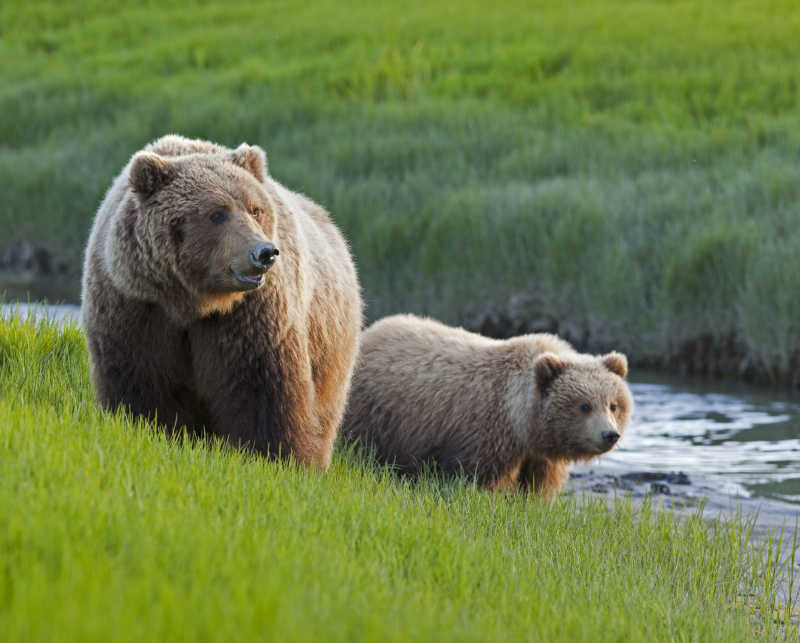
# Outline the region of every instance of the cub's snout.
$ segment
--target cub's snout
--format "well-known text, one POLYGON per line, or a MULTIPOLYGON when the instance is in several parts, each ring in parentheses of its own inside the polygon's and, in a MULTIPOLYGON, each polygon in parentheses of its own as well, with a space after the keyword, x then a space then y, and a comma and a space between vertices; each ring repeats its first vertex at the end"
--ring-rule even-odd
POLYGON ((609 448, 615 444, 619 440, 620 434, 616 431, 612 430, 608 430, 602 432, 601 436, 604 442, 607 446, 609 448))

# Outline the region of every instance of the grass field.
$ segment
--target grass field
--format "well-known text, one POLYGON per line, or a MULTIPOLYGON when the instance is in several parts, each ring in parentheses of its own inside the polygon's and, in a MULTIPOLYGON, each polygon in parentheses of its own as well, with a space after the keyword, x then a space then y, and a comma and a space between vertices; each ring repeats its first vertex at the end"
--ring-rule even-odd
POLYGON ((549 509, 532 498, 493 496, 464 484, 425 480, 416 487, 346 452, 337 454, 328 475, 311 474, 294 466, 250 458, 217 443, 169 441, 151 427, 97 409, 92 402, 84 341, 78 330, 0 321, 0 628, 3 641, 281 640, 646 641, 712 641, 799 640, 788 608, 775 603, 775 589, 785 571, 765 547, 754 551, 746 524, 710 524, 698 516, 686 520, 621 501, 611 505, 562 497, 549 509))
POLYGON ((34 239, 59 250, 77 268, 94 211, 110 181, 131 154, 154 137, 173 131, 233 145, 245 140, 267 148, 273 176, 327 206, 352 243, 372 318, 394 311, 424 312, 457 322, 476 312, 502 308, 514 293, 535 293, 536 309, 521 312, 533 318, 545 313, 578 329, 575 339, 594 349, 617 346, 639 361, 668 364, 697 339, 722 352, 735 345, 736 359, 715 369, 728 372, 758 371, 763 378, 800 383, 800 269, 800 58, 796 55, 800 15, 792 1, 614 2, 529 3, 415 2, 393 5, 361 2, 269 3, 104 3, 85 0, 69 3, 7 3, 0 7, 0 181, 4 186, 0 217, 3 240, 34 239))

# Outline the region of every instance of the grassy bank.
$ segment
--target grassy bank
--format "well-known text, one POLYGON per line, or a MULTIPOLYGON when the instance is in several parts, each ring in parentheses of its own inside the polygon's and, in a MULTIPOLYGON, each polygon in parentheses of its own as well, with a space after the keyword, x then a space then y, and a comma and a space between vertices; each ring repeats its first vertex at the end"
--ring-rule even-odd
POLYGON ((87 0, 80 2, 0 7, 0 55, 4 61, 0 91, 0 179, 6 187, 0 207, 1 238, 37 240, 65 254, 76 268, 94 211, 111 179, 132 152, 169 130, 235 145, 243 139, 266 147, 274 177, 326 204, 353 244, 372 319, 397 310, 424 312, 457 322, 505 307, 514 294, 535 302, 516 311, 523 320, 548 314, 570 338, 590 348, 621 347, 637 361, 800 382, 800 272, 794 268, 800 252, 800 66, 795 47, 800 19, 793 2, 624 2, 522 3, 419 3, 383 7, 370 3, 319 2, 304 7, 283 3, 126 3, 112 7, 87 0))
POLYGON ((327 476, 243 456, 219 444, 169 442, 157 431, 120 415, 102 413, 92 404, 84 342, 78 330, 0 321, 0 549, 4 571, 0 577, 0 632, 4 640, 357 640, 532 640, 551 641, 644 640, 736 641, 797 639, 796 630, 780 625, 790 612, 775 604, 775 587, 785 569, 751 552, 748 529, 735 525, 712 525, 697 517, 680 522, 667 514, 619 502, 611 506, 561 498, 550 509, 527 497, 494 497, 469 486, 426 481, 415 487, 346 453, 338 453, 327 476))

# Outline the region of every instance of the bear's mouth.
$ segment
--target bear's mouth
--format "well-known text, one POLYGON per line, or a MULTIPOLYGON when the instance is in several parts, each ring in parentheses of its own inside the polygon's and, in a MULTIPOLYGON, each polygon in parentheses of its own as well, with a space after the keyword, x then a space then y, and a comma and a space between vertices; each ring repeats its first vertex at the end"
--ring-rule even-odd
POLYGON ((259 287, 264 281, 265 273, 261 272, 255 273, 251 275, 244 275, 238 272, 231 266, 231 271, 236 281, 245 289, 254 289, 259 287))
POLYGON ((596 444, 592 445, 595 451, 594 456, 600 456, 607 453, 613 449, 616 445, 616 443, 612 444, 603 443, 601 444, 596 444))

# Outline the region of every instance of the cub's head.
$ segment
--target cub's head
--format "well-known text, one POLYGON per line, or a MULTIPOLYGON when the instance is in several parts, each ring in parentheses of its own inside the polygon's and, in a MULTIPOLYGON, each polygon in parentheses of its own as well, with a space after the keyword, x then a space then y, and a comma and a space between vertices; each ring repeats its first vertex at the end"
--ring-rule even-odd
MULTIPOLYGON (((267 171, 265 154, 259 147, 243 144, 235 150, 213 154, 192 154, 168 157, 148 152, 138 153, 130 162, 129 183, 135 197, 135 207, 129 208, 127 224, 123 225, 122 233, 136 238, 138 259, 147 265, 141 269, 145 279, 152 281, 161 298, 184 302, 186 307, 199 317, 217 311, 225 312, 247 292, 260 288, 265 282, 265 274, 280 255, 276 240, 276 208, 266 190, 267 171)), ((126 246, 131 247, 135 244, 131 237, 126 246)), ((168 309, 171 302, 161 302, 168 309)))
POLYGON ((624 354, 613 352, 595 357, 587 355, 560 356, 553 353, 543 353, 534 362, 535 377, 541 403, 545 445, 552 456, 575 460, 588 459, 609 451, 617 442, 627 427, 633 408, 633 401, 625 378, 627 374, 627 360, 624 354))

